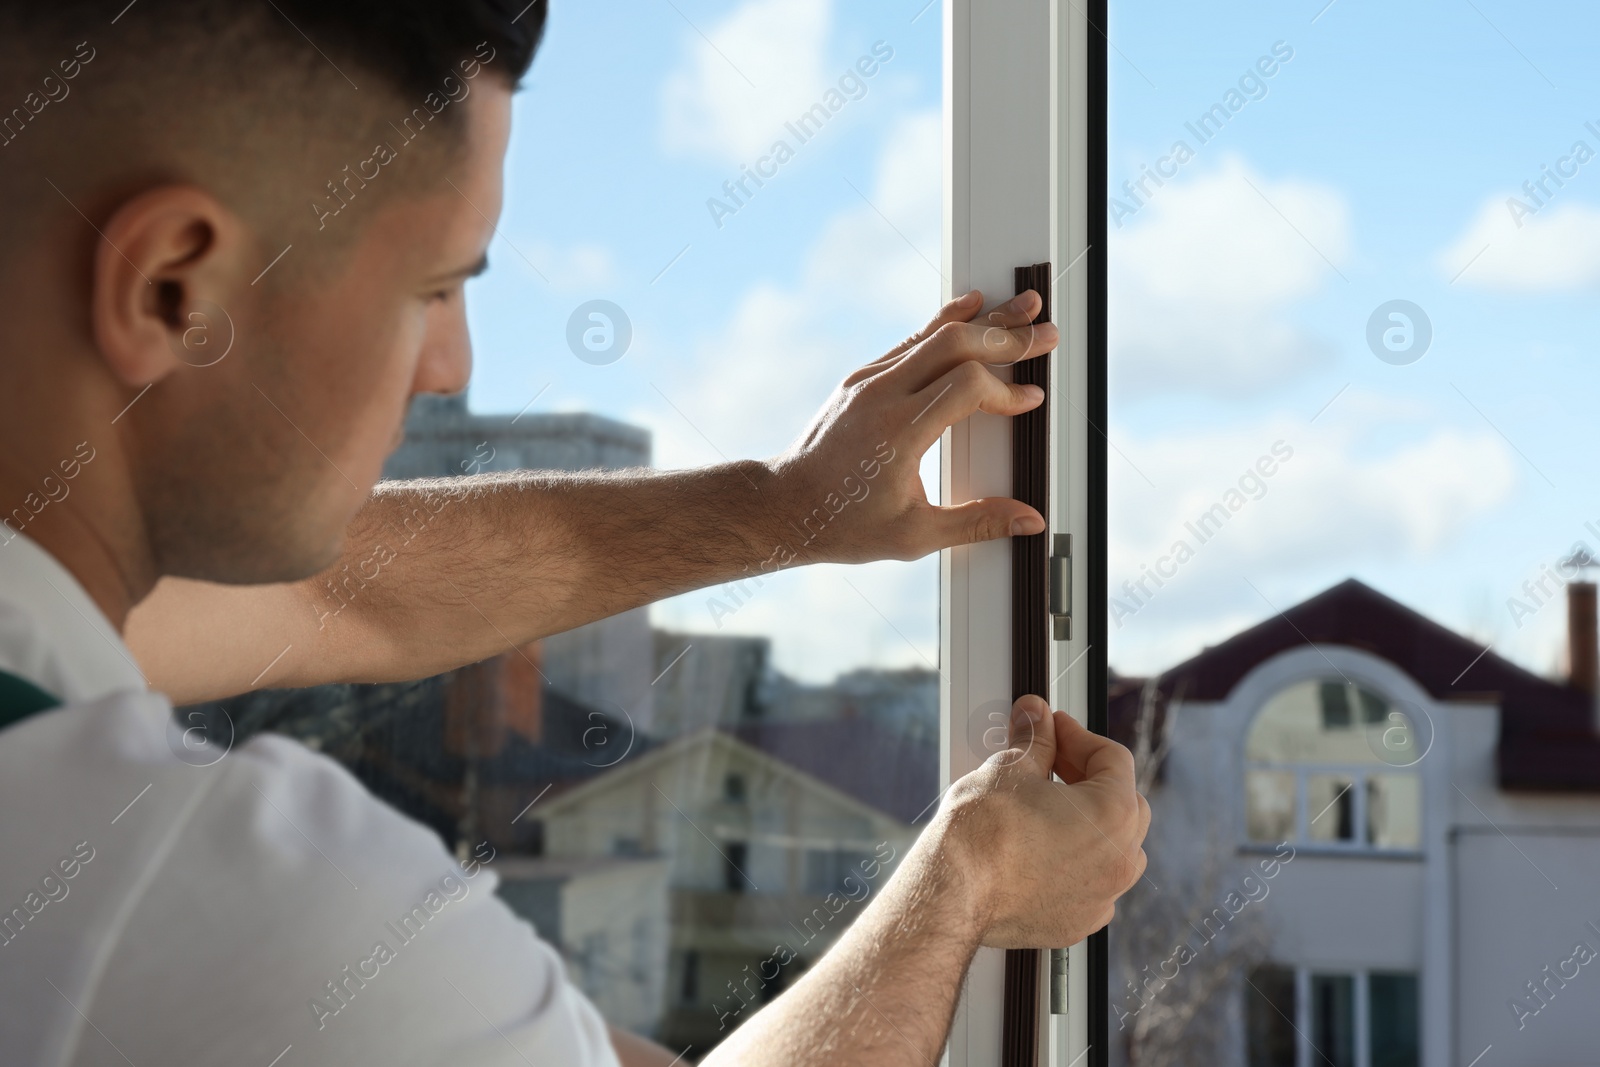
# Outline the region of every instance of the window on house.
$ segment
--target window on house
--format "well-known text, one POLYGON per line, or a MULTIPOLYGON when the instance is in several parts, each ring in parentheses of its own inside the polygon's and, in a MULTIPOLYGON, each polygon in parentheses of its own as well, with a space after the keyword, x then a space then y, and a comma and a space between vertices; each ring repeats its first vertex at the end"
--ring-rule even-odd
POLYGON ((846 888, 846 879, 854 876, 859 883, 862 870, 869 869, 873 856, 870 852, 846 848, 807 849, 805 856, 805 883, 807 892, 820 895, 839 891, 846 888))
POLYGON ((1245 744, 1245 828, 1248 841, 1264 844, 1291 842, 1332 848, 1415 850, 1421 845, 1421 795, 1419 774, 1407 768, 1416 762, 1418 732, 1411 716, 1370 689, 1344 679, 1319 679, 1293 684, 1272 697, 1255 716, 1245 744))
POLYGON ((690 949, 682 954, 679 993, 679 1001, 685 1005, 694 1005, 699 999, 699 978, 700 956, 698 950, 690 949))
POLYGON ((1420 1060, 1420 1013, 1418 979, 1416 974, 1372 972, 1367 976, 1370 1029, 1370 1067, 1416 1067, 1420 1060))
POLYGON ((584 933, 577 956, 578 985, 591 995, 603 986, 611 962, 609 936, 605 930, 584 933))
POLYGON ((1252 970, 1245 992, 1248 1067, 1296 1067, 1307 1063, 1330 1067, 1417 1067, 1420 1061, 1418 981, 1416 974, 1373 971, 1334 972, 1267 964, 1252 970))
POLYGON ((744 775, 731 772, 724 777, 723 799, 730 804, 743 804, 746 800, 746 785, 744 775))
POLYGON ((1318 1058, 1333 1067, 1355 1067, 1355 977, 1347 974, 1310 974, 1310 1009, 1312 1020, 1310 1042, 1318 1058))
POLYGON ((728 893, 744 893, 747 877, 745 873, 748 865, 748 845, 744 842, 726 842, 722 849, 724 854, 723 887, 728 893))
POLYGON ((1248 977, 1248 986, 1253 992, 1247 1002, 1250 1006, 1247 1012, 1247 1067, 1296 1067, 1295 992, 1296 973, 1288 967, 1263 966, 1255 969, 1248 977))

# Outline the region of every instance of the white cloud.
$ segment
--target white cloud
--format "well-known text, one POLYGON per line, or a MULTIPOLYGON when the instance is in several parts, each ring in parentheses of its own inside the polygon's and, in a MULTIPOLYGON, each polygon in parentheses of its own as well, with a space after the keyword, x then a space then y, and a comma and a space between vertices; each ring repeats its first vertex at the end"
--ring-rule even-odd
POLYGON ((1342 421, 1333 411, 1317 426, 1281 419, 1236 424, 1224 430, 1117 442, 1157 488, 1124 467, 1112 473, 1111 593, 1137 610, 1116 629, 1113 661, 1124 670, 1160 670, 1237 631, 1240 620, 1257 621, 1269 607, 1244 579, 1263 591, 1293 587, 1306 596, 1369 565, 1392 565, 1397 558, 1423 562, 1442 554, 1468 525, 1506 503, 1518 481, 1514 458, 1494 433, 1439 425, 1436 418, 1420 412, 1403 439, 1376 446, 1374 435, 1393 427, 1380 407, 1350 404, 1342 421), (1219 502, 1277 441, 1294 452, 1272 475, 1247 488, 1240 507, 1203 542, 1187 526, 1219 502), (1181 538, 1193 552, 1161 586, 1148 580, 1139 601, 1123 587, 1169 554, 1181 538))
POLYGON ((1199 390, 1226 393, 1254 393, 1299 375, 1332 357, 1327 345, 1294 324, 1286 312, 1295 303, 1320 291, 1349 252, 1349 210, 1341 194, 1327 187, 1290 179, 1270 181, 1237 157, 1227 157, 1218 169, 1166 187, 1110 245, 1111 340, 1118 392, 1126 395, 1199 390))
POLYGON ((667 77, 662 92, 662 135, 668 150, 705 153, 726 163, 747 163, 768 150, 783 131, 783 125, 815 103, 828 79, 825 67, 825 46, 832 19, 832 0, 747 0, 719 23, 689 37, 690 46, 682 64, 667 77))
POLYGON ((1439 253, 1435 262, 1443 275, 1464 285, 1510 291, 1556 291, 1586 288, 1600 281, 1600 209, 1577 203, 1554 204, 1517 219, 1504 200, 1492 197, 1484 202, 1463 235, 1439 253))
MULTIPOLYGON (((655 382, 693 424, 662 404, 632 417, 654 429, 657 466, 672 467, 714 462, 720 450, 729 456, 773 455, 796 438, 839 380, 925 321, 938 308, 940 278, 932 262, 939 258, 941 126, 936 110, 904 116, 885 139, 872 184, 861 188, 871 205, 857 199, 822 226, 792 286, 757 281, 734 303, 723 326, 698 342, 686 374, 661 374, 655 382)), ((818 682, 860 665, 921 666, 937 663, 937 556, 910 563, 807 567, 777 575, 716 632, 771 635, 776 667, 794 676, 818 682)), ((657 605, 656 624, 701 631, 717 630, 705 601, 717 591, 708 589, 657 605)), ((937 460, 923 463, 924 482, 937 497, 937 460)))
MULTIPOLYGON (((580 243, 564 247, 536 239, 525 243, 519 240, 518 245, 554 288, 562 292, 571 293, 598 290, 612 285, 616 278, 615 265, 610 250, 600 244, 580 243)), ((521 258, 512 252, 514 258, 521 258)))
POLYGON ((757 281, 738 299, 721 329, 697 343, 688 373, 659 379, 658 386, 694 425, 688 426, 673 412, 657 437, 658 465, 683 466, 716 460, 700 433, 728 456, 774 455, 795 438, 842 378, 920 325, 937 309, 939 299, 940 185, 934 178, 940 169, 941 129, 937 112, 919 112, 903 118, 885 140, 873 185, 862 191, 872 203, 855 202, 823 225, 792 286, 757 281))

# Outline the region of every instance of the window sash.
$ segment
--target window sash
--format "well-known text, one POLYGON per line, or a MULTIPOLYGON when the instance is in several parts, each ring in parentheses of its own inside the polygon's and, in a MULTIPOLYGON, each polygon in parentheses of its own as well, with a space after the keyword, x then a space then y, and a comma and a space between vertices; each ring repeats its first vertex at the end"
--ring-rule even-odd
MULTIPOLYGON (((1105 204, 1105 36, 1105 0, 1043 5, 1033 0, 945 0, 945 157, 944 264, 946 296, 980 287, 990 305, 1012 295, 1014 268, 1047 261, 1053 265, 1053 316, 1063 340, 1052 360, 1049 535, 1072 534, 1072 640, 1050 643, 1051 700, 1097 730, 1106 730, 1105 441, 1089 424, 1105 425, 1105 212, 1089 206, 1105 204)), ((941 744, 945 784, 977 766, 982 756, 968 744, 969 718, 1009 704, 1011 696, 1011 547, 1001 542, 949 550, 941 556, 941 744)), ((1051 954, 1040 953, 1032 1025, 1037 1063, 1101 1067, 1108 1061, 1108 962, 1103 933, 1067 952, 1066 1015, 1050 1014, 1051 954)), ((1010 424, 1006 419, 980 414, 947 432, 941 444, 943 501, 1011 494, 1010 424)), ((980 949, 956 1012, 946 1062, 952 1067, 1001 1065, 1002 1028, 1019 1020, 1005 1018, 1002 953, 980 949)))

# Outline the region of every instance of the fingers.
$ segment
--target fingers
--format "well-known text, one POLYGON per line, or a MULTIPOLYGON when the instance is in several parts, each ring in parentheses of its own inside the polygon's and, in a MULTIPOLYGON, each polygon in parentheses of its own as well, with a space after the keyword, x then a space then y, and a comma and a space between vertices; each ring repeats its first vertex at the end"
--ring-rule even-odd
POLYGON ((1037 408, 1044 400, 1044 392, 1039 386, 1002 381, 978 362, 962 361, 951 368, 941 377, 911 397, 910 407, 916 412, 911 418, 912 446, 920 455, 938 439, 946 428, 969 417, 977 410, 999 415, 1015 415, 1037 408))
POLYGON ((925 505, 928 513, 917 522, 918 536, 928 540, 915 546, 912 556, 917 558, 948 547, 971 544, 1007 537, 1037 534, 1045 530, 1045 521, 1037 510, 1015 499, 1003 497, 989 497, 954 505, 925 505))
POLYGON ((1148 866, 1148 857, 1142 847, 1136 847, 1129 859, 1129 866, 1130 874, 1123 892, 1133 887, 1143 877, 1148 866))
MULTIPOLYGON (((942 326, 952 323, 972 322, 982 307, 982 292, 973 289, 944 305, 925 327, 898 345, 885 358, 898 357, 929 338, 942 326)), ((1029 290, 1006 301, 981 317, 983 325, 1015 328, 1027 325, 1038 313, 1043 301, 1036 292, 1029 290)))
POLYGON ((1042 306, 1042 301, 1038 293, 1033 290, 1028 290, 1004 302, 982 316, 977 320, 986 326, 1014 329, 1028 325, 1037 317, 1042 306))
POLYGON ((1070 784, 1091 779, 1103 781, 1133 790, 1135 786, 1133 755, 1124 746, 1109 738, 1091 732, 1065 713, 1057 711, 1056 715, 1056 756, 1054 771, 1070 784))
MULTIPOLYGON (((973 289, 944 305, 923 328, 914 333, 881 357, 852 373, 846 380, 846 384, 856 384, 900 363, 908 353, 932 339, 942 328, 972 322, 982 308, 982 293, 973 289)), ((1009 300, 987 313, 974 328, 980 339, 987 330, 1007 331, 1025 328, 1038 313, 1042 303, 1037 293, 1031 290, 1009 300)), ((998 362, 1012 362, 1024 356, 1008 356, 998 362)), ((1002 347, 1010 342, 1000 342, 998 332, 994 338, 996 345, 1002 347)), ((920 388, 928 376, 924 377, 910 388, 920 388)))
POLYGON ((1067 758, 1068 748, 1076 751, 1079 743, 1075 735, 1089 732, 1086 727, 1065 711, 1056 711, 1057 760, 1054 769, 1055 773, 1067 784, 1076 784, 1084 780, 1085 776, 1082 770, 1067 758))
POLYGON ((871 366, 877 366, 897 360, 908 351, 932 336, 940 327, 950 323, 963 323, 971 321, 978 313, 982 305, 982 293, 977 290, 972 290, 945 304, 924 327, 907 338, 871 366))
POLYGON ((1059 341, 1059 331, 1053 323, 1033 325, 1026 322, 1012 327, 975 323, 946 323, 884 374, 914 391, 921 390, 953 369, 970 362, 996 366, 1008 365, 1045 354, 1054 349, 1059 341))
POLYGON ((1047 702, 1037 695, 1026 695, 1014 701, 1011 711, 1008 734, 1008 748, 1005 760, 1007 767, 1021 767, 1024 772, 1040 778, 1048 778, 1055 759, 1055 737, 1054 720, 1047 702))

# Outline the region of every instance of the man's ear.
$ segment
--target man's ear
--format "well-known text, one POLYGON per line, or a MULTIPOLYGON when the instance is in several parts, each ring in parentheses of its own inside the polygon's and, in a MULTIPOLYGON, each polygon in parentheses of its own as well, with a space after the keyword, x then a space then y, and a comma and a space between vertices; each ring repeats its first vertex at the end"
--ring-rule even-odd
POLYGON ((159 380, 185 364, 204 364, 210 358, 194 352, 195 323, 234 302, 247 239, 243 224, 212 195, 193 186, 169 185, 148 190, 120 204, 104 224, 94 252, 90 309, 94 338, 111 373, 126 386, 138 388, 159 380))

